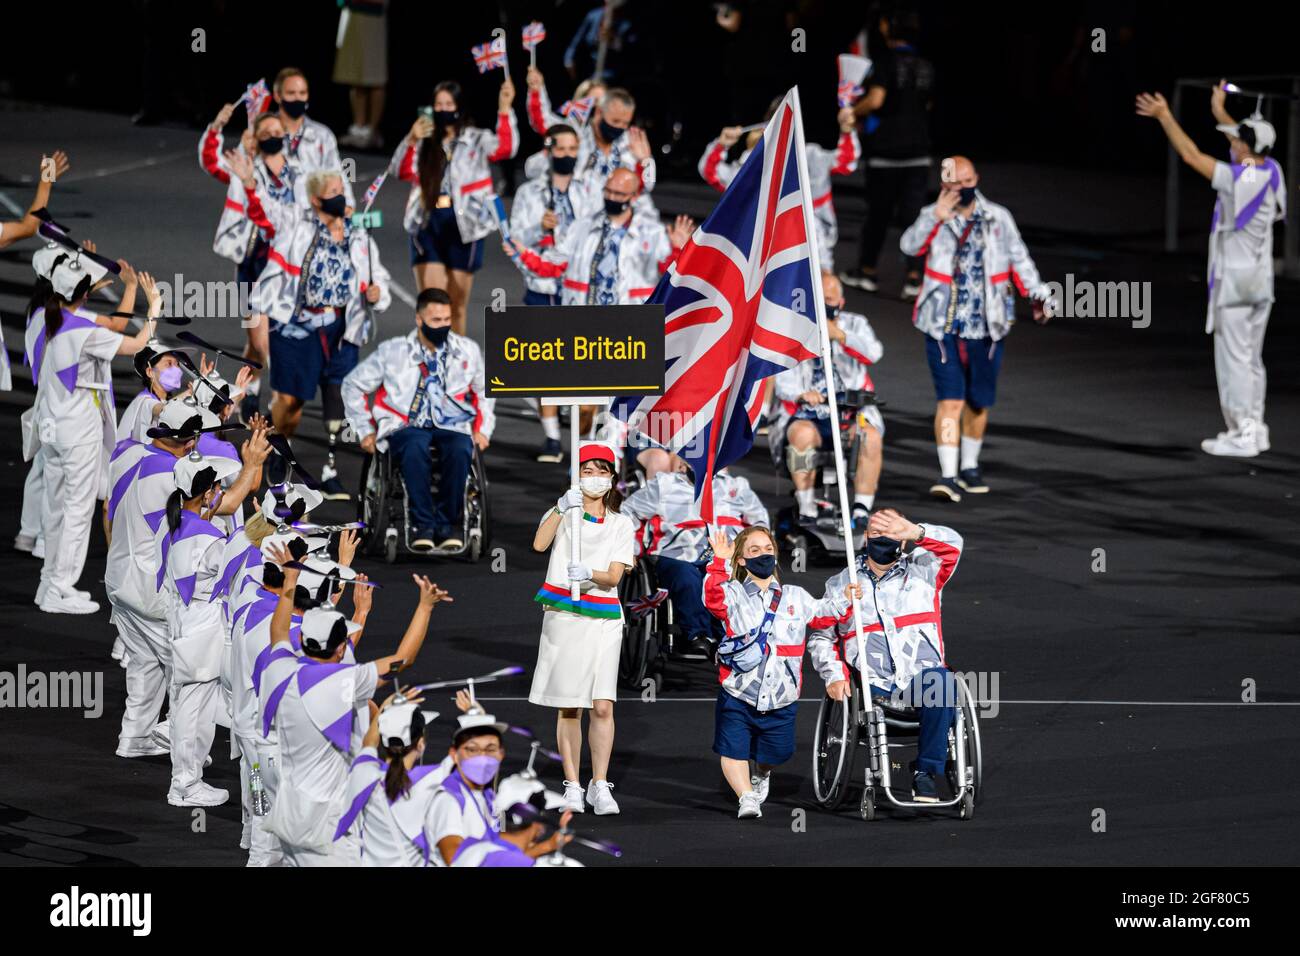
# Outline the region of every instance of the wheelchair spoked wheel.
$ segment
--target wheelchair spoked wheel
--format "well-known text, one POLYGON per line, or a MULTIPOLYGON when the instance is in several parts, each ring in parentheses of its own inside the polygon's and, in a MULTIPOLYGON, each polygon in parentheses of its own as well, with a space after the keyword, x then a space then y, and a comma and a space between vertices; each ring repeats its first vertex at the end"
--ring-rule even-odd
POLYGON ((838 701, 824 695, 818 715, 813 750, 813 778, 815 797, 822 809, 834 811, 841 805, 847 793, 849 780, 852 774, 858 738, 859 724, 857 717, 857 688, 848 700, 838 701))
POLYGON ((374 556, 385 552, 385 537, 389 522, 388 507, 388 476, 384 474, 383 461, 379 455, 369 453, 363 462, 360 490, 357 503, 357 520, 365 525, 361 530, 363 553, 374 556))
POLYGON ((467 547, 465 555, 469 562, 476 563, 490 548, 490 527, 488 497, 487 493, 488 481, 480 450, 475 446, 471 473, 466 483, 464 518, 467 547))
MULTIPOLYGON (((640 690, 648 672, 651 657, 650 650, 653 636, 655 611, 651 611, 638 619, 625 614, 623 625, 623 636, 619 664, 619 682, 627 689, 640 690)), ((620 580, 618 589, 620 600, 625 607, 650 594, 649 575, 643 561, 639 561, 620 580)))
POLYGON ((955 760, 949 759, 947 776, 955 792, 965 786, 966 790, 959 804, 960 819, 967 820, 974 818, 975 806, 983 800, 982 746, 977 710, 973 696, 964 679, 957 678, 956 682, 958 694, 958 705, 962 712, 964 725, 963 739, 954 741, 955 746, 964 747, 968 778, 964 781, 957 780, 955 760))

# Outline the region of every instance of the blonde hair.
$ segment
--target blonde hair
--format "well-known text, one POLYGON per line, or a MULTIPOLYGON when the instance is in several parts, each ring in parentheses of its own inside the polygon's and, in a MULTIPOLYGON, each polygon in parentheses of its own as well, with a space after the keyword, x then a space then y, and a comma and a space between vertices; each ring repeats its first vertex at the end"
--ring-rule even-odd
MULTIPOLYGON (((734 551, 731 559, 732 579, 739 581, 744 581, 748 573, 744 567, 739 564, 745 546, 751 536, 757 533, 767 536, 773 547, 773 553, 779 558, 779 544, 776 537, 768 528, 761 525, 754 525, 745 528, 739 533, 734 541, 734 551)), ((774 571, 773 575, 779 582, 779 571, 774 571)))
POLYGON ((259 511, 245 522, 244 527, 245 535, 253 546, 260 548, 264 539, 276 532, 276 526, 259 511))
POLYGON ((327 169, 329 170, 315 170, 309 173, 306 182, 306 189, 309 197, 317 197, 323 192, 331 179, 338 178, 341 184, 344 176, 340 170, 327 169))

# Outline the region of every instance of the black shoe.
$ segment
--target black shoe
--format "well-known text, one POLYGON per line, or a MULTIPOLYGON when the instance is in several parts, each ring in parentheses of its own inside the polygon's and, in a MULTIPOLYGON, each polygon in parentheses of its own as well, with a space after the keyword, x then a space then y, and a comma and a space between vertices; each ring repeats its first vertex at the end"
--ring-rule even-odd
POLYGON ((960 487, 968 493, 979 494, 987 493, 989 488, 982 478, 981 470, 978 467, 974 468, 961 470, 957 480, 960 487))
POLYGON ((346 490, 337 476, 331 476, 322 482, 319 489, 325 500, 334 501, 347 501, 351 499, 351 494, 346 490))
POLYGON ((853 504, 851 515, 852 528, 855 533, 862 533, 866 531, 868 526, 870 515, 869 509, 862 505, 858 504, 853 504))
POLYGON ((547 438, 545 441, 541 450, 536 457, 536 461, 540 462, 555 463, 559 463, 563 461, 563 451, 561 443, 558 439, 547 438))
POLYGON ((962 497, 957 481, 953 478, 941 478, 930 487, 930 493, 932 497, 944 499, 954 502, 960 502, 962 497))
POLYGON ((717 644, 710 636, 701 634, 691 638, 687 645, 688 652, 702 656, 707 660, 713 661, 716 650, 717 644))
POLYGON ((924 803, 939 803, 939 796, 933 775, 926 772, 916 772, 913 777, 912 790, 914 801, 924 803))

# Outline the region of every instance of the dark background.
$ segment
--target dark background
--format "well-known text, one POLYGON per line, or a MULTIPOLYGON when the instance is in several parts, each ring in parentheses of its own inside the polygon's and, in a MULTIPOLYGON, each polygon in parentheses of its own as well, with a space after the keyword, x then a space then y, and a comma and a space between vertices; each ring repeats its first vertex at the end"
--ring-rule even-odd
MULTIPOLYGON (((1027 159, 1058 164, 1134 168, 1149 164, 1162 135, 1154 123, 1137 124, 1132 117, 1133 92, 1142 88, 1171 92, 1176 77, 1281 73, 1298 67, 1284 6, 1256 5, 1234 33, 1230 7, 1169 2, 1125 2, 957 4, 919 1, 924 33, 920 48, 938 67, 934 117, 937 154, 961 151, 986 160, 1027 159), (1091 30, 1106 29, 1106 53, 1090 52, 1091 30)), ((199 126, 259 75, 270 79, 283 64, 299 65, 311 80, 312 115, 341 133, 349 122, 346 89, 331 82, 338 8, 332 0, 135 0, 111 8, 76 2, 59 6, 61 30, 43 23, 39 42, 11 42, 0 60, 0 96, 132 114, 147 104, 168 122, 199 126), (207 30, 207 53, 191 53, 191 30, 207 30)), ((835 54, 842 52, 882 4, 823 0, 737 0, 747 12, 744 37, 729 36, 714 23, 715 5, 707 0, 628 0, 637 41, 629 53, 611 58, 638 102, 665 173, 693 166, 704 143, 726 122, 758 122, 757 107, 798 80, 810 139, 829 143, 834 137, 835 54), (807 53, 791 53, 790 29, 806 29, 807 53)), ((555 104, 566 99, 573 85, 562 66, 563 49, 594 0, 514 0, 474 4, 394 0, 389 13, 389 98, 383 126, 388 142, 396 142, 439 79, 460 79, 479 118, 492 113, 500 74, 478 77, 469 52, 498 25, 507 29, 512 70, 522 102, 526 56, 519 43, 519 29, 532 18, 543 21, 549 33, 538 54, 555 104)), ((1186 111, 1193 137, 1209 131, 1209 112, 1198 103, 1186 111)), ((527 130, 521 158, 540 145, 527 130)), ((1253 104, 1229 106, 1248 113, 1253 104)))

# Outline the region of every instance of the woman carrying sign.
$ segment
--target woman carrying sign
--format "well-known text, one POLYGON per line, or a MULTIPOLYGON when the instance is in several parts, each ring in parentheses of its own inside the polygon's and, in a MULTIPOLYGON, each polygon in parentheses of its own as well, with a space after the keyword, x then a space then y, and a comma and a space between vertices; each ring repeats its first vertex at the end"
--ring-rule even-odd
POLYGON ((714 555, 704 583, 704 605, 726 625, 726 636, 718 650, 720 688, 715 713, 714 752, 720 755, 723 774, 739 798, 738 819, 762 817, 761 806, 768 794, 771 770, 794 755, 795 725, 807 628, 824 628, 848 615, 853 600, 861 597, 861 586, 852 585, 819 601, 796 585, 781 585, 778 574, 776 541, 768 529, 755 525, 742 531, 732 543, 723 533, 711 538, 714 555))
POLYGON ((613 485, 618 463, 612 446, 599 442, 583 442, 578 449, 580 488, 569 488, 542 520, 532 542, 535 551, 551 550, 546 579, 534 600, 545 606, 539 653, 529 698, 531 703, 558 708, 557 745, 564 761, 565 810, 585 812, 584 795, 579 781, 582 740, 581 710, 589 710, 592 775, 585 797, 598 815, 619 813, 607 776, 614 735, 613 708, 622 635, 622 609, 617 590, 622 574, 633 565, 634 522, 618 511, 622 496, 613 485), (582 508, 576 560, 572 551, 572 509, 582 508))

